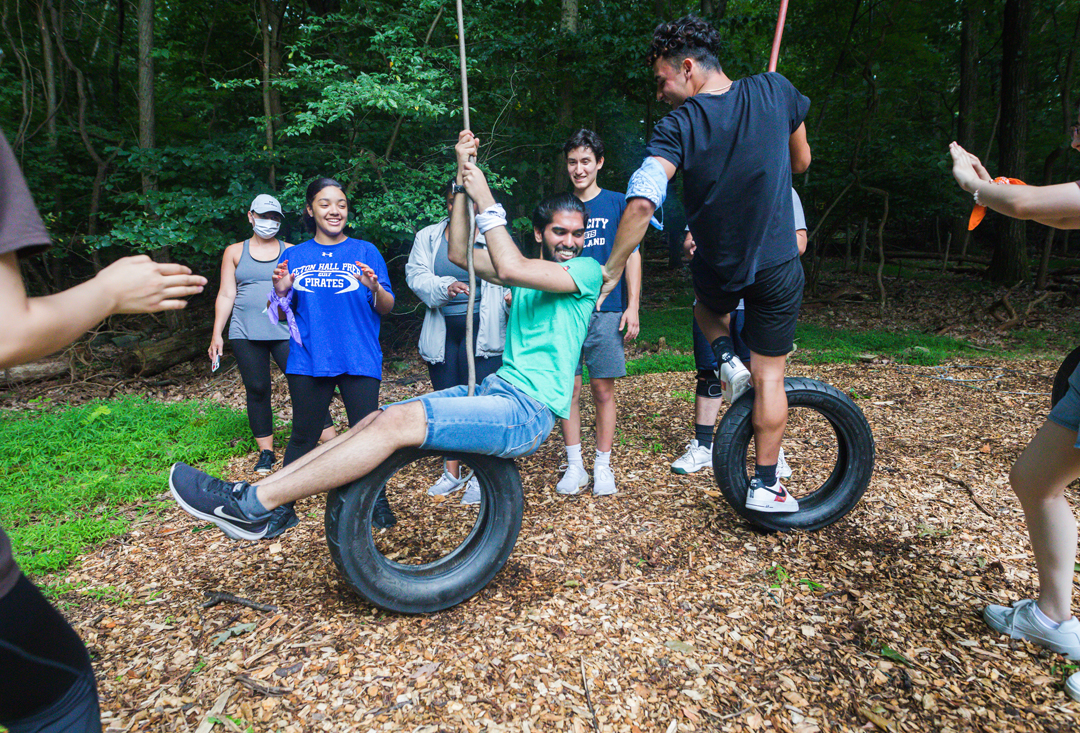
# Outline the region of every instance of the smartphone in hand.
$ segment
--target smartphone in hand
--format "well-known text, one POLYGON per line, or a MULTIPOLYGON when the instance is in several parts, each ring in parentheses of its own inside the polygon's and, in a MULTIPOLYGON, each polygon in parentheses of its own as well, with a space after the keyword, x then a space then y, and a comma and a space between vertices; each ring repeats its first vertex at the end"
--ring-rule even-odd
POLYGON ((220 355, 215 355, 212 361, 212 370, 211 368, 212 373, 217 371, 220 367, 220 355))

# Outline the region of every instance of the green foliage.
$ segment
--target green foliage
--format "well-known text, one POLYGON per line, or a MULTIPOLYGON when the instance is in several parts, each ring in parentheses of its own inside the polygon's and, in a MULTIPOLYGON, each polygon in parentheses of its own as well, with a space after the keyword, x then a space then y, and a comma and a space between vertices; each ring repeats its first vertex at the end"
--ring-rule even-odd
POLYGON ((11 538, 18 563, 31 575, 58 570, 89 545, 124 532, 130 520, 129 505, 158 496, 167 491, 169 467, 179 460, 220 471, 226 459, 254 449, 244 415, 212 403, 186 402, 163 404, 130 397, 120 400, 96 402, 65 409, 52 409, 46 404, 38 411, 0 414, 0 516, 11 538))

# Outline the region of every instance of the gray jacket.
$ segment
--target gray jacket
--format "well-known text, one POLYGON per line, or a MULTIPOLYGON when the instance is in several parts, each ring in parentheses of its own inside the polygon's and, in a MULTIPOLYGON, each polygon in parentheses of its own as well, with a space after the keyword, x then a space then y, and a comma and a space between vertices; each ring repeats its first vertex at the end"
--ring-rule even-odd
MULTIPOLYGON (((456 280, 452 277, 435 276, 434 263, 439 245, 444 236, 449 220, 445 219, 422 229, 416 235, 405 270, 407 284, 427 307, 419 342, 419 354, 427 363, 442 363, 445 358, 446 324, 441 307, 451 300, 446 289, 456 280)), ((475 346, 475 355, 481 357, 499 356, 503 352, 508 311, 504 299, 507 288, 477 278, 480 288, 479 330, 475 346)))

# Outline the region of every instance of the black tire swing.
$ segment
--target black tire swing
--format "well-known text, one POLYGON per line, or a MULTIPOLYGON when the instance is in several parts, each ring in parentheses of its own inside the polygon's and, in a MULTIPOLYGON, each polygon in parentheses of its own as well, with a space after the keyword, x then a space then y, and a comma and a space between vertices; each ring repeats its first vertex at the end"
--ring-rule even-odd
MULTIPOLYGON (((836 522, 854 508, 866 490, 874 469, 875 445, 872 433, 864 414, 852 400, 834 387, 814 379, 802 378, 787 378, 784 385, 790 410, 801 408, 815 412, 829 424, 835 437, 835 464, 817 489, 797 492, 799 511, 790 513, 767 513, 746 509, 745 504, 748 489, 747 454, 753 436, 752 413, 754 392, 751 388, 729 408, 719 423, 713 445, 714 475, 723 496, 736 512, 755 526, 767 531, 816 530, 836 522)), ((807 439, 808 443, 824 442, 819 430, 817 435, 807 439)), ((789 433, 784 440, 789 441, 793 436, 789 433)))
MULTIPOLYGON (((469 453, 444 456, 470 466, 480 487, 480 512, 465 538, 442 557, 417 564, 402 563, 380 551, 371 523, 375 500, 394 476, 416 463, 443 454, 411 448, 395 452, 370 474, 326 495, 326 541, 330 555, 349 588, 373 606, 398 613, 432 613, 458 605, 482 590, 507 562, 520 530, 526 502, 517 468, 512 460, 469 453)), ((473 308, 476 297, 476 279, 472 247, 466 247, 469 276, 469 303, 466 311, 465 342, 469 366, 469 396, 476 391, 476 368, 473 353, 473 308)), ((469 130, 469 90, 465 58, 465 27, 460 0, 457 0, 458 48, 461 61, 461 88, 465 128, 469 130)), ((470 231, 474 213, 469 205, 470 231)))

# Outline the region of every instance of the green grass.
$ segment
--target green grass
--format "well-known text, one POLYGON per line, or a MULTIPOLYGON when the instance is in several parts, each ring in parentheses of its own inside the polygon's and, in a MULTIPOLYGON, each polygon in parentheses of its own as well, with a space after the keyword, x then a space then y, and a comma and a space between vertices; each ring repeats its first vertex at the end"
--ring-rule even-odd
POLYGON ((199 402, 157 403, 130 396, 119 401, 95 402, 64 409, 43 405, 44 409, 0 414, 0 520, 11 538, 17 561, 31 576, 61 569, 88 546, 124 532, 129 524, 124 508, 166 493, 169 466, 178 459, 217 472, 228 458, 254 449, 245 415, 218 405, 199 402))

